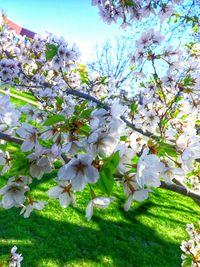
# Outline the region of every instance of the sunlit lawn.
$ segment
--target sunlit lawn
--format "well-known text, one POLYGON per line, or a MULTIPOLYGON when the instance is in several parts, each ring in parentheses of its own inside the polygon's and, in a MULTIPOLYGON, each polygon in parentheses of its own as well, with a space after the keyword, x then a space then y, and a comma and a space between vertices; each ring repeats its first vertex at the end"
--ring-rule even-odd
MULTIPOLYGON (((129 212, 124 212, 123 205, 125 199, 121 188, 116 188, 114 195, 118 198, 108 209, 102 210, 95 209, 95 214, 90 222, 87 222, 85 218, 85 209, 90 198, 89 191, 87 190, 77 195, 77 209, 70 207, 66 209, 61 208, 59 204, 56 200, 51 200, 43 211, 33 212, 28 220, 19 215, 21 209, 4 210, 0 208, 0 261, 6 266, 6 262, 10 250, 15 244, 18 248, 18 251, 23 254, 24 259, 22 267, 63 267, 67 266, 92 267, 100 266, 127 267, 176 267, 181 266, 180 255, 181 257, 180 245, 182 240, 187 237, 185 230, 186 224, 192 222, 196 224, 199 220, 200 210, 199 206, 191 200, 191 199, 163 189, 156 189, 149 199, 142 203, 134 203, 129 212)), ((40 200, 47 200, 46 191, 55 184, 51 178, 56 176, 56 173, 50 175, 46 175, 41 181, 35 181, 32 186, 34 196, 40 200)), ((0 187, 6 182, 5 177, 0 177, 0 187)))
MULTIPOLYGON (((91 222, 87 222, 85 218, 85 208, 89 200, 89 195, 88 191, 82 193, 77 196, 78 207, 74 209, 71 207, 67 209, 62 209, 56 200, 51 200, 48 206, 42 211, 33 212, 29 219, 24 219, 19 213, 19 209, 4 210, 0 208, 0 257, 1 261, 6 260, 8 253, 13 245, 17 245, 19 252, 24 255, 23 267, 40 267, 89 266, 144 267, 161 267, 165 266, 176 267, 181 265, 180 257, 181 252, 179 247, 182 239, 187 238, 185 230, 185 225, 192 222, 197 223, 199 216, 199 207, 189 198, 162 189, 158 189, 151 195, 150 199, 142 203, 135 203, 129 212, 124 212, 122 207, 124 200, 120 187, 115 194, 118 198, 108 209, 102 210, 96 210, 91 222)), ((48 174, 44 179, 44 183, 40 183, 34 191, 34 195, 41 199, 47 199, 45 192, 54 183, 48 174)))

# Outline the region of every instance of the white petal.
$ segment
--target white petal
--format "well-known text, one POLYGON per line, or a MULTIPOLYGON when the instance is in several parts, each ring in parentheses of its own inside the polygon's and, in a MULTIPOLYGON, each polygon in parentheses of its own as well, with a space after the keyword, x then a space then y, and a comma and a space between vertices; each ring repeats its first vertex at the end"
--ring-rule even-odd
POLYGON ((69 197, 68 193, 62 193, 59 195, 59 199, 60 205, 64 208, 66 208, 70 205, 71 201, 70 197, 69 197))
POLYGON ((33 150, 33 148, 35 144, 34 142, 26 141, 24 141, 21 147, 21 150, 24 152, 30 151, 32 148, 33 150))
POLYGON ((70 165, 68 164, 66 165, 65 165, 59 169, 58 174, 59 179, 66 181, 67 180, 73 179, 76 174, 75 168, 70 164, 70 165))
POLYGON ((41 210, 44 208, 47 203, 48 202, 42 201, 38 201, 40 202, 34 203, 34 209, 41 210))
POLYGON ((115 197, 105 197, 101 196, 103 197, 97 197, 93 199, 93 202, 96 207, 103 208, 107 208, 110 203, 115 200, 115 197))
POLYGON ((95 133, 93 133, 89 136, 87 141, 88 141, 89 144, 94 143, 98 140, 98 134, 94 132, 95 133))
POLYGON ((31 164, 30 169, 30 173, 32 177, 39 179, 41 179, 44 173, 41 167, 40 167, 35 164, 31 164))
POLYGON ((97 169, 95 167, 91 166, 87 166, 85 169, 85 173, 87 177, 88 182, 91 183, 96 183, 96 181, 97 181, 99 177, 99 173, 97 169))
POLYGON ((60 187, 58 186, 54 186, 56 187, 51 188, 47 191, 47 195, 51 198, 58 198, 59 194, 64 190, 60 187))
POLYGON ((23 193, 19 191, 19 192, 13 194, 13 196, 14 200, 18 203, 16 204, 20 204, 19 205, 24 203, 25 199, 25 197, 23 193))
POLYGON ((130 194, 127 200, 124 205, 124 210, 127 211, 129 210, 133 200, 133 194, 130 194))
POLYGON ((94 202, 90 201, 87 206, 86 209, 86 217, 88 221, 92 218, 93 214, 93 203, 94 202))
POLYGON ((28 205, 25 210, 24 215, 23 213, 24 218, 28 218, 30 215, 30 214, 33 210, 33 206, 32 205, 28 205))
POLYGON ((3 208, 8 209, 14 206, 14 201, 12 197, 11 193, 6 193, 8 194, 5 194, 2 200, 2 204, 3 208))
POLYGON ((79 172, 73 180, 72 178, 72 186, 75 191, 79 191, 83 190, 83 189, 85 186, 87 182, 85 176, 80 173, 79 172))
POLYGON ((136 191, 135 191, 133 195, 133 199, 139 201, 143 201, 148 198, 148 193, 153 191, 149 190, 151 189, 142 189, 144 190, 136 191))

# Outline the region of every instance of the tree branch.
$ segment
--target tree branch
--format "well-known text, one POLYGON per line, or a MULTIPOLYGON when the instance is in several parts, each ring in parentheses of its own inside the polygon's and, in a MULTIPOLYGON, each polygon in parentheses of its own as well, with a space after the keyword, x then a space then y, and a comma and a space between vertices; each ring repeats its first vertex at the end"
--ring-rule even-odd
POLYGON ((189 189, 189 188, 174 184, 170 184, 163 181, 161 181, 161 185, 160 187, 165 189, 173 191, 182 195, 188 196, 192 198, 199 206, 200 204, 200 194, 198 194, 198 193, 194 191, 189 189))
POLYGON ((21 145, 23 143, 23 139, 15 137, 13 137, 7 134, 3 133, 0 132, 0 140, 3 140, 15 143, 21 145))

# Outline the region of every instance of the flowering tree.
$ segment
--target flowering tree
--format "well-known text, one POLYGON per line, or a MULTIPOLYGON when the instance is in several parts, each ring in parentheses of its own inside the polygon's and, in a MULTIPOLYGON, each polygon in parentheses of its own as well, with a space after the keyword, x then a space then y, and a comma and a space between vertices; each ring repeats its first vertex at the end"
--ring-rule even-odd
MULTIPOLYGON (((165 37, 153 29, 143 32, 135 44, 136 49, 130 60, 135 66, 134 75, 141 78, 138 83, 143 93, 128 100, 128 105, 122 104, 121 100, 105 94, 99 96, 93 88, 106 86, 104 77, 92 80, 87 74, 83 66, 78 63, 79 53, 77 47, 71 46, 63 39, 50 35, 36 35, 32 38, 18 35, 8 27, 3 16, 0 31, 1 40, 0 47, 0 79, 1 83, 0 108, 0 157, 1 173, 9 177, 5 185, 0 189, 1 205, 5 210, 14 207, 21 208, 21 212, 26 219, 34 209, 41 210, 48 203, 34 198, 31 193, 32 180, 43 179, 44 173, 51 173, 56 167, 55 186, 49 189, 47 193, 50 198, 58 199, 62 207, 67 208, 70 204, 76 207, 76 194, 88 187, 91 194, 91 199, 86 209, 86 218, 90 221, 95 207, 105 208, 114 201, 113 192, 115 183, 121 183, 126 198, 124 209, 128 211, 133 201, 144 201, 155 187, 163 187, 191 197, 200 204, 199 183, 199 169, 198 160, 200 156, 199 146, 200 140, 197 131, 199 125, 198 114, 198 107, 199 103, 198 94, 200 84, 199 69, 200 45, 194 42, 190 43, 183 47, 161 47, 165 37), (31 94, 34 99, 32 105, 16 106, 10 102, 9 92, 10 88, 26 93, 31 94)), ((123 23, 127 23, 127 17, 131 21, 136 18, 140 19, 143 14, 158 12, 161 19, 172 15, 172 6, 158 1, 129 1, 93 1, 93 5, 98 5, 102 18, 110 22, 122 17, 123 23)), ((195 21, 195 25, 199 26, 199 21, 195 21)), ((177 0, 172 3, 181 3, 177 0)))

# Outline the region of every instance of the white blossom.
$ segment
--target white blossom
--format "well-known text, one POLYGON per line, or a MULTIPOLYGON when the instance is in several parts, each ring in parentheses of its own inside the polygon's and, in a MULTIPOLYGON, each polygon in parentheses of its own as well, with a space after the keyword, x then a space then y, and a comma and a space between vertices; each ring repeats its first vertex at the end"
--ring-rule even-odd
POLYGON ((110 204, 112 202, 115 200, 115 197, 109 197, 99 196, 101 197, 96 197, 91 200, 88 204, 86 210, 86 217, 88 221, 92 218, 93 214, 93 207, 100 208, 107 208, 110 204))
POLYGON ((79 191, 83 190, 83 189, 87 183, 96 183, 99 177, 99 173, 97 169, 93 166, 91 165, 92 161, 92 159, 91 155, 87 154, 83 155, 79 154, 77 159, 75 158, 70 161, 70 162, 59 169, 58 174, 59 179, 64 180, 62 181, 71 180, 72 184, 72 188, 77 191, 79 191))

